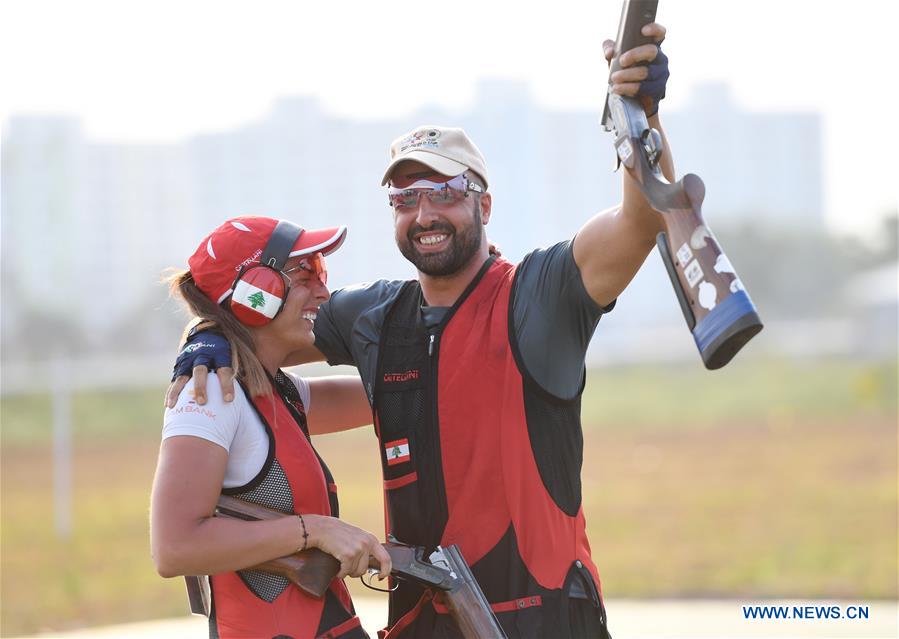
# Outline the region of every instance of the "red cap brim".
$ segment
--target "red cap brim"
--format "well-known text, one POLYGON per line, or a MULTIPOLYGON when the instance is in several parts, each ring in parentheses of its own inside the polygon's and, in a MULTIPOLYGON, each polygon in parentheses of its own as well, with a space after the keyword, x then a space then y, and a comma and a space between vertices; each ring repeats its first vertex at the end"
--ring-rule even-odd
POLYGON ((346 238, 347 226, 340 226, 331 228, 311 230, 304 230, 298 239, 289 255, 293 257, 319 252, 323 255, 327 255, 337 250, 342 244, 346 238))

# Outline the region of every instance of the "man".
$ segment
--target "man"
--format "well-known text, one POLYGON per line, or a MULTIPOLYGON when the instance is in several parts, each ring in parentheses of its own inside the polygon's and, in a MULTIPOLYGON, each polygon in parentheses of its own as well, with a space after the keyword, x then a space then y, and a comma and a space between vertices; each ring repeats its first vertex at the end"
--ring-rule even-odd
MULTIPOLYGON (((335 291, 315 319, 315 347, 291 356, 291 363, 318 360, 357 366, 373 409, 383 469, 389 533, 404 542, 417 545, 458 544, 509 637, 605 637, 607 629, 597 573, 584 531, 580 480, 583 446, 579 415, 586 347, 602 314, 609 311, 653 247, 662 222, 624 171, 623 203, 589 220, 572 240, 532 252, 517 266, 489 254, 485 228, 493 212, 486 162, 463 130, 426 125, 394 141, 382 184, 387 184, 398 248, 418 269, 417 281, 376 283, 335 291)), ((413 584, 401 583, 390 599, 389 637, 455 636, 442 601, 413 584)), ((667 61, 654 43, 621 54, 621 69, 611 76, 613 92, 641 96, 652 126, 661 131, 657 110, 667 78, 667 61)), ((211 354, 201 347, 179 360, 181 373, 211 354)), ((659 43, 665 36, 665 28, 653 23, 642 31, 659 43)), ((662 158, 663 173, 674 182, 670 153, 662 158)), ((614 42, 604 42, 606 58, 611 59, 614 42)))

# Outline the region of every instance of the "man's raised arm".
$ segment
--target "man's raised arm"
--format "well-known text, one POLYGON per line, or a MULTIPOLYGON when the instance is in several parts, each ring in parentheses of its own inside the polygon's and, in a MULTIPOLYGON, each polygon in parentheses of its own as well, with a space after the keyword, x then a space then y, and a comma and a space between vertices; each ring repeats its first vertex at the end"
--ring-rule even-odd
MULTIPOLYGON (((634 179, 622 168, 623 184, 623 196, 622 203, 591 218, 580 230, 574 240, 574 258, 580 270, 586 290, 598 305, 604 307, 611 303, 628 285, 655 244, 657 234, 664 229, 662 218, 648 203, 634 179)), ((663 138, 665 151, 660 160, 660 166, 667 180, 674 182, 674 163, 658 115, 658 102, 664 95, 667 76, 667 61, 657 45, 665 38, 666 29, 656 22, 643 27, 643 35, 650 37, 657 43, 642 45, 621 54, 619 61, 621 68, 610 76, 611 90, 619 95, 638 96, 648 109, 650 125, 659 131, 663 138)), ((614 53, 614 41, 606 40, 603 45, 605 57, 610 62, 614 53)))

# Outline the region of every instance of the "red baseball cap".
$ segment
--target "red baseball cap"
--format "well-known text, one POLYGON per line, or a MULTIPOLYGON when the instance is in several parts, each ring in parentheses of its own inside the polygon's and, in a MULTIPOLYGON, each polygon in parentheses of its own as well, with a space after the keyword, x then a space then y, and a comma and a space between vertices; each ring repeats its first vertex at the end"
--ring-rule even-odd
MULTIPOLYGON (((267 217, 245 216, 228 220, 203 239, 196 251, 188 260, 190 271, 196 284, 204 294, 216 303, 220 303, 232 293, 235 279, 241 268, 258 262, 279 220, 267 217)), ((302 231, 288 256, 293 257, 319 252, 326 256, 341 246, 345 239, 347 231, 346 225, 332 228, 302 231)))

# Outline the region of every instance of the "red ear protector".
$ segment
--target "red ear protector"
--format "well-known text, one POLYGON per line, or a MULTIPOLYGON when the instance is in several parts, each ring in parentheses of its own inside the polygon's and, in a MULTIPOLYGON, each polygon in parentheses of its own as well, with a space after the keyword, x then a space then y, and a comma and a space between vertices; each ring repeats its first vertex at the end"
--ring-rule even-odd
POLYGON ((282 309, 290 289, 290 280, 282 273, 293 247, 304 229, 288 221, 280 220, 276 226, 264 250, 259 263, 242 268, 235 279, 229 305, 231 310, 241 323, 250 326, 262 326, 272 321, 282 309))

